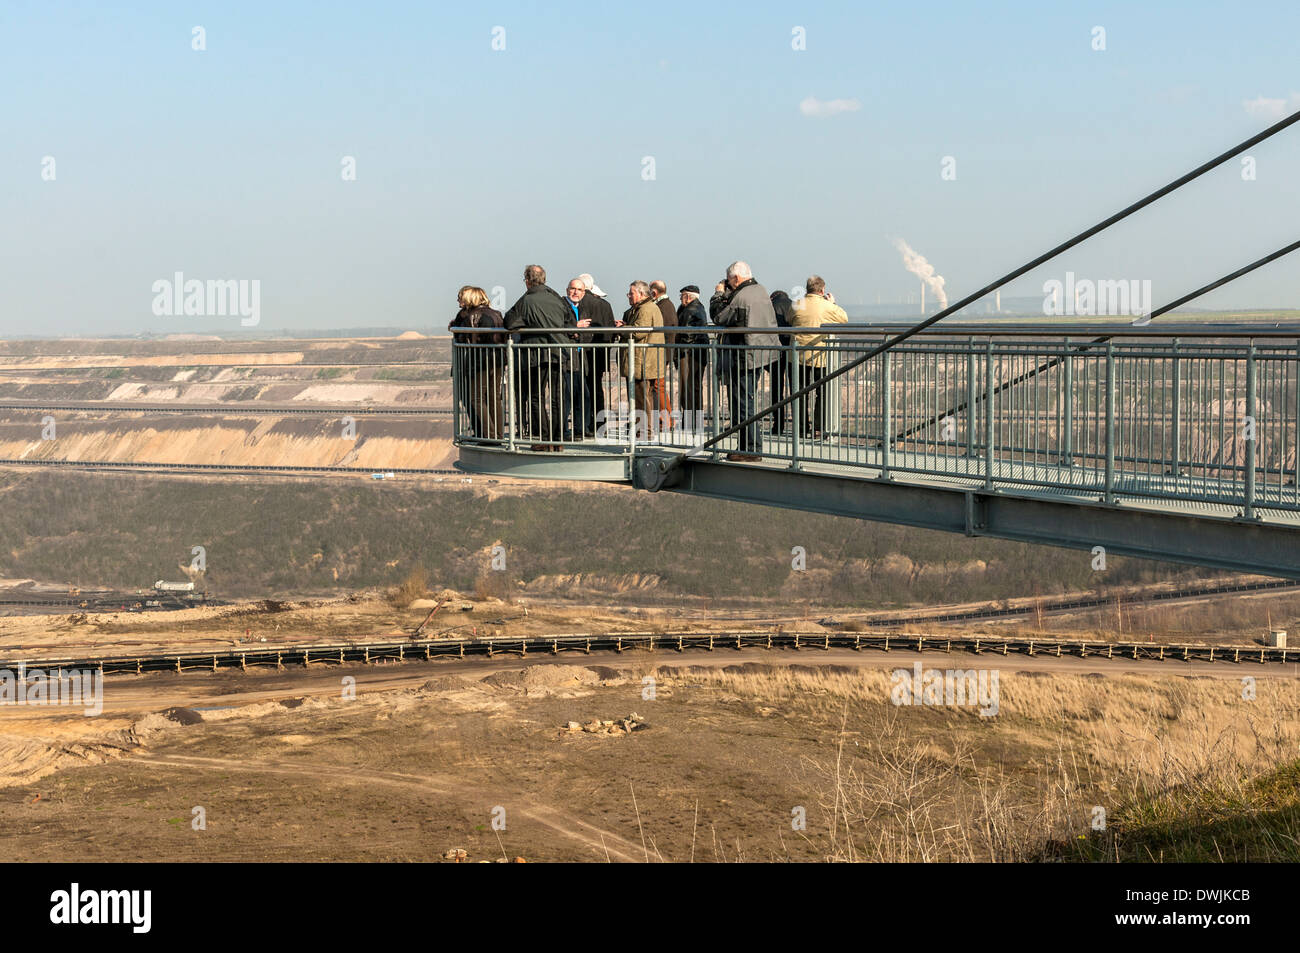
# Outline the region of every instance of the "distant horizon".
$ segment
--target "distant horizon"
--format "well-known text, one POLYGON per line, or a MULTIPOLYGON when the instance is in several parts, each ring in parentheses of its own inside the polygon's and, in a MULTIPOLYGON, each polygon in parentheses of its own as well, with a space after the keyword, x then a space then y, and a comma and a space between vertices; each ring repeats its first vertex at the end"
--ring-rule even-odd
MULTIPOLYGON (((208 340, 235 340, 254 341, 267 339, 328 338, 393 338, 414 332, 425 339, 448 338, 451 334, 444 328, 426 329, 405 325, 365 325, 344 328, 314 327, 279 329, 269 327, 243 330, 219 329, 109 334, 11 335, 0 337, 0 341, 145 340, 161 341, 208 340)), ((948 317, 955 323, 960 319, 970 324, 971 320, 996 322, 1003 319, 1023 320, 1038 317, 1044 324, 1059 323, 1063 325, 1085 326, 1090 323, 1115 324, 1118 316, 1108 315, 1056 317, 1026 311, 1004 311, 996 314, 979 312, 972 306, 948 317)), ((1180 314, 1203 316, 1246 317, 1257 315, 1294 315, 1297 328, 1300 332, 1300 308, 1265 308, 1244 309, 1181 308, 1157 318, 1152 324, 1169 323, 1180 314)), ((919 314, 900 314, 892 316, 866 316, 852 307, 845 307, 851 320, 869 317, 881 323, 896 324, 904 328, 925 318, 919 314)), ((938 310, 928 310, 927 315, 932 316, 938 310)))

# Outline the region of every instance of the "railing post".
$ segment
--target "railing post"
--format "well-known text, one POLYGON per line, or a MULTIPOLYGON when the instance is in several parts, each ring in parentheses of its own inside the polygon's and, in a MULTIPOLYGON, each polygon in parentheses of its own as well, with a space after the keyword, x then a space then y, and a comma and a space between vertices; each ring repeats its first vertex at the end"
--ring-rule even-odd
POLYGON ((453 436, 454 442, 458 443, 461 437, 460 414, 460 399, 461 391, 465 384, 459 372, 461 363, 457 340, 453 337, 451 348, 452 353, 451 374, 453 385, 452 405, 453 415, 453 436))
POLYGON ((1178 338, 1173 338, 1172 343, 1173 409, 1171 475, 1176 478, 1181 475, 1180 453, 1181 441, 1181 397, 1182 393, 1180 359, 1178 355, 1178 338))
MULTIPOLYGON (((719 361, 718 334, 716 332, 708 335, 709 359, 711 373, 712 405, 712 430, 710 438, 721 432, 720 411, 721 375, 719 361)), ((714 443, 711 453, 711 458, 715 463, 720 457, 719 445, 714 443)))
POLYGON ((893 440, 892 417, 892 374, 891 351, 885 351, 878 356, 881 361, 880 376, 882 419, 881 469, 880 478, 890 479, 891 452, 893 440))
MULTIPOLYGON (((626 383, 628 394, 629 418, 629 431, 628 446, 629 458, 634 457, 636 442, 636 416, 635 377, 635 343, 630 331, 627 336, 627 372, 626 383)), ((649 435, 649 426, 647 421, 647 440, 649 435)))
POLYGON ((516 376, 515 371, 516 361, 514 343, 512 337, 507 337, 505 342, 506 350, 506 384, 505 389, 507 420, 507 448, 511 451, 515 451, 517 421, 516 420, 516 395, 515 390, 516 376))
MULTIPOLYGON (((790 470, 800 471, 799 457, 800 453, 800 440, 803 421, 803 415, 800 408, 807 401, 797 400, 787 405, 787 416, 791 422, 792 444, 790 470)), ((788 347, 789 387, 787 395, 800 389, 801 377, 799 369, 797 344, 795 335, 790 333, 788 347)), ((818 395, 819 407, 824 395, 818 395)))
POLYGON ((994 365, 993 340, 991 336, 986 340, 985 355, 985 415, 985 488, 989 490, 993 489, 993 462, 995 441, 994 436, 995 370, 994 365))
POLYGON ((1259 424, 1256 418, 1256 349, 1252 338, 1248 343, 1246 367, 1246 413, 1251 428, 1245 434, 1245 497, 1243 517, 1248 520, 1256 519, 1255 511, 1257 446, 1259 434, 1259 424))
POLYGON ((1064 340, 1065 345, 1063 379, 1064 390, 1063 397, 1062 446, 1059 464, 1063 467, 1073 467, 1073 393, 1074 389, 1073 368, 1073 357, 1070 347, 1070 341, 1067 336, 1064 340))
POLYGON ((975 352, 975 340, 972 336, 968 341, 966 384, 967 436, 967 448, 965 456, 969 459, 973 459, 977 456, 976 447, 977 419, 976 414, 976 390, 975 379, 977 368, 975 352))
POLYGON ((1105 382, 1105 454, 1104 501, 1109 504, 1114 504, 1115 415, 1114 340, 1107 342, 1105 382))

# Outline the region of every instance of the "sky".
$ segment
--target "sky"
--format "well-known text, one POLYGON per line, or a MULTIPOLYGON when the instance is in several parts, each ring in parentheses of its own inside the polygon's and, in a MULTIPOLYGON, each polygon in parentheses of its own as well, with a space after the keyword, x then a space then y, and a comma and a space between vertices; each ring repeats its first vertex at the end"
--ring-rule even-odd
MULTIPOLYGON (((457 288, 477 284, 513 302, 526 264, 542 263, 556 288, 589 271, 618 307, 632 279, 712 286, 732 260, 745 259, 768 290, 795 287, 814 271, 846 306, 915 300, 919 287, 893 242, 901 238, 936 267, 954 301, 1300 107, 1300 3, 1052 2, 873 4, 788 2, 612 4, 598 3, 73 3, 3 0, 0 24, 0 335, 176 333, 248 329, 239 315, 159 313, 158 281, 257 281, 257 331, 378 326, 440 332, 455 313, 457 288)), ((1150 280, 1157 305, 1295 240, 1300 199, 1300 125, 1253 149, 1254 178, 1233 161, 1008 287, 1003 296, 1040 294, 1047 279, 1150 280)), ((1281 261, 1196 303, 1214 309, 1300 307, 1300 258, 1281 261)))

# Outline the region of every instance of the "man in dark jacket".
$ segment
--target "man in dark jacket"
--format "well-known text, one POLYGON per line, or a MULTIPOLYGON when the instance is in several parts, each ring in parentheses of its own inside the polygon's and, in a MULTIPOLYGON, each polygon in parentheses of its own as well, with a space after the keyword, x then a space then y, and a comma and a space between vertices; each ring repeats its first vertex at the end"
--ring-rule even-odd
MULTIPOLYGON (((616 349, 614 336, 598 329, 614 328, 616 323, 612 308, 590 274, 579 275, 586 288, 586 293, 579 302, 577 326, 588 331, 581 335, 582 351, 582 374, 590 404, 582 419, 581 426, 584 437, 595 437, 597 428, 604 423, 607 412, 604 374, 611 369, 610 360, 616 349)), ((575 432, 580 424, 575 419, 575 432)))
MULTIPOLYGON (((683 428, 704 430, 701 418, 704 407, 704 376, 709 356, 709 335, 705 333, 678 331, 677 335, 680 387, 678 400, 681 405, 683 428)), ((677 312, 678 328, 707 328, 709 324, 706 311, 700 300, 699 286, 691 284, 682 288, 679 293, 681 306, 677 312)))
POLYGON ((506 330, 521 332, 519 358, 526 369, 525 381, 531 429, 530 439, 548 442, 532 444, 534 451, 559 450, 564 421, 561 401, 563 375, 570 365, 567 353, 576 339, 576 321, 573 311, 563 297, 546 285, 546 272, 540 265, 528 265, 524 274, 526 291, 504 315, 506 330))
MULTIPOLYGON (((728 335, 730 340, 743 342, 743 347, 732 347, 728 386, 732 426, 741 423, 760 409, 757 402, 763 375, 776 359, 780 342, 774 331, 778 327, 774 308, 767 291, 756 282, 747 263, 737 260, 728 267, 725 281, 718 284, 710 303, 710 317, 713 323, 723 327, 751 329, 744 335, 728 335)), ((739 462, 757 462, 762 460, 761 421, 756 421, 737 433, 738 452, 726 455, 728 460, 739 462)))
MULTIPOLYGON (((771 396, 774 404, 780 401, 788 391, 792 393, 796 389, 793 385, 797 377, 797 370, 791 365, 789 348, 791 336, 787 334, 778 335, 782 347, 774 364, 771 379, 771 396)), ((784 290, 778 290, 771 293, 771 299, 775 313, 777 324, 781 327, 790 327, 793 304, 789 295, 784 290)), ((773 413, 773 434, 781 434, 785 428, 787 405, 776 409, 773 413)))

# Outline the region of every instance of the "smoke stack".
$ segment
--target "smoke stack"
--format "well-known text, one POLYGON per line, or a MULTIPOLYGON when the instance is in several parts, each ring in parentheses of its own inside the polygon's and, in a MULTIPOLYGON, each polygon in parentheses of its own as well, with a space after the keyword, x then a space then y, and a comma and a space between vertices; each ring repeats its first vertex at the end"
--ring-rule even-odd
POLYGON ((923 317, 925 313, 925 284, 922 279, 920 286, 920 313, 923 317))
POLYGON ((995 309, 997 313, 1001 314, 1000 297, 1000 288, 995 293, 995 309))
POLYGON ((923 288, 928 285, 938 303, 939 309, 946 309, 948 305, 947 297, 944 286, 946 280, 935 272, 934 267, 922 256, 916 252, 902 239, 895 239, 893 243, 902 256, 904 265, 907 270, 920 278, 923 283, 923 288))

